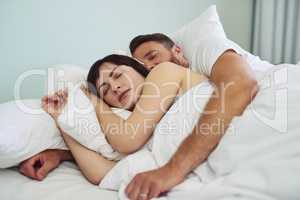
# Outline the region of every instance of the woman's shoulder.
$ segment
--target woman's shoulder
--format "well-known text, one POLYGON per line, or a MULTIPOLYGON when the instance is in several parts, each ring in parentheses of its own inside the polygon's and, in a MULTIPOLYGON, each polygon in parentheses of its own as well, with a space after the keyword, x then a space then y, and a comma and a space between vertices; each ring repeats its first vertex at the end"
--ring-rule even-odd
POLYGON ((170 62, 164 62, 162 63, 161 63, 156 66, 151 70, 146 79, 148 80, 157 79, 165 80, 169 78, 176 77, 176 78, 181 77, 186 73, 187 73, 188 69, 174 63, 170 62))
POLYGON ((164 62, 159 64, 150 72, 152 72, 166 70, 175 70, 186 71, 187 69, 179 65, 172 62, 164 62))

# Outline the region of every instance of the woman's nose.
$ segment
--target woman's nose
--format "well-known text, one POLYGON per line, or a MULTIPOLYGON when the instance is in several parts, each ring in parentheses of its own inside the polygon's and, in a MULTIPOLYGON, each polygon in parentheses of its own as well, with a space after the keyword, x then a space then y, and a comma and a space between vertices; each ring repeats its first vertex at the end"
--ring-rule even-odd
POLYGON ((120 91, 121 87, 120 84, 112 83, 111 85, 112 91, 116 93, 120 91))

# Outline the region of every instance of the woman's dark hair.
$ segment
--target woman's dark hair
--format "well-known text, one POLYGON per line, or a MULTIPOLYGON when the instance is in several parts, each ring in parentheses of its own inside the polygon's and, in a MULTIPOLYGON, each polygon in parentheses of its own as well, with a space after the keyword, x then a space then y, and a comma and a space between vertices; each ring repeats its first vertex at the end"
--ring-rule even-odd
POLYGON ((113 54, 105 57, 96 61, 91 67, 88 74, 87 78, 88 86, 89 90, 96 95, 99 96, 99 94, 96 88, 96 83, 99 77, 99 70, 101 66, 105 63, 109 63, 117 65, 125 65, 131 67, 144 77, 148 76, 149 71, 148 69, 143 66, 145 65, 143 65, 134 59, 128 56, 115 54, 113 54))

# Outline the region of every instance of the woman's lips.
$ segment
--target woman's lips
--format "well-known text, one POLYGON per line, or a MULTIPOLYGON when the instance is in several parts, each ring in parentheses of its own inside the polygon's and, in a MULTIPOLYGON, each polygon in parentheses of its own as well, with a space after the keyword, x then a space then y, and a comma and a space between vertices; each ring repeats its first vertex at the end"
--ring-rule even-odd
POLYGON ((119 102, 121 102, 127 97, 128 93, 128 91, 131 89, 128 89, 124 91, 119 97, 119 102))

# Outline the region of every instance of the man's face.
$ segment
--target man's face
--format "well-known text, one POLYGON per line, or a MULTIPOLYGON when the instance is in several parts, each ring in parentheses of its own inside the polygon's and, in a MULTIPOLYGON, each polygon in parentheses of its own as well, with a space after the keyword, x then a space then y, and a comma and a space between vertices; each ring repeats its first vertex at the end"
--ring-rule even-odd
POLYGON ((163 44, 153 41, 148 41, 150 42, 141 43, 143 44, 139 45, 133 53, 133 56, 144 64, 146 68, 150 70, 157 65, 164 62, 173 62, 179 65, 185 65, 181 62, 183 58, 185 60, 181 52, 180 48, 175 45, 170 49, 166 48, 163 44))

